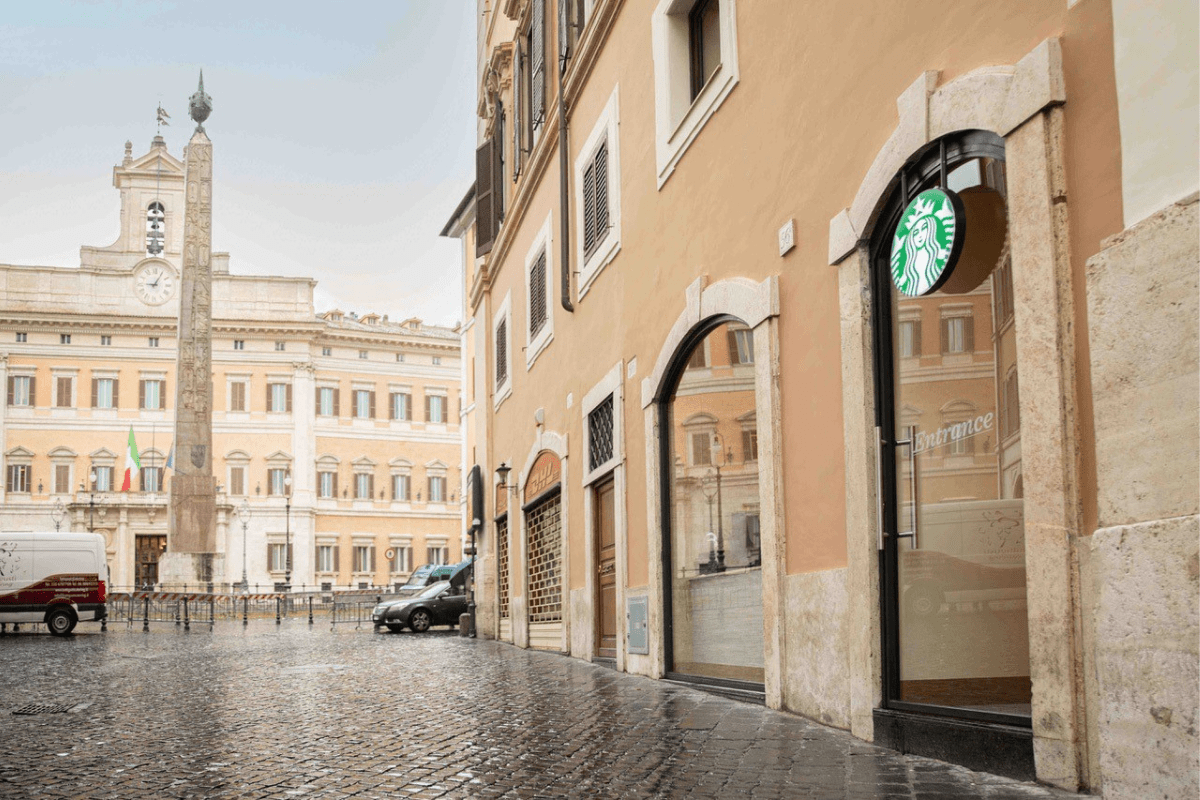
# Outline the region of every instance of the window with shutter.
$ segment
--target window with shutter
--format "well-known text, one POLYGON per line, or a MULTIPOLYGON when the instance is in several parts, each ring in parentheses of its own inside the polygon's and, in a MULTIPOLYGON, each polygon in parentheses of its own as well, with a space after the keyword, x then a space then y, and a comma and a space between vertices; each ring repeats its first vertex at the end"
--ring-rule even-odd
POLYGON ((57 393, 56 402, 56 406, 62 408, 72 407, 73 401, 73 385, 74 379, 70 377, 57 377, 56 382, 57 393))
POLYGON ((529 313, 530 337, 532 338, 538 334, 547 323, 547 285, 546 266, 547 258, 544 250, 534 261, 530 269, 529 280, 530 309, 529 313))
POLYGON ((246 411, 246 390, 247 386, 245 382, 238 381, 230 384, 230 406, 229 410, 235 412, 242 412, 246 411))
POLYGON ((495 232, 498 233, 500 224, 503 220, 506 208, 505 196, 506 192, 504 152, 507 118, 503 103, 497 98, 493 135, 491 139, 493 143, 492 164, 493 168, 492 181, 495 232))
POLYGON ((545 0, 533 0, 530 29, 530 77, 531 81, 530 104, 530 118, 532 141, 536 141, 545 122, 545 105, 546 83, 545 54, 545 0))
POLYGON ((712 438, 710 433, 706 432, 692 433, 692 445, 693 465, 710 465, 712 462, 712 438))
POLYGON ((523 106, 524 96, 522 89, 525 78, 525 59, 520 36, 515 44, 513 63, 514 74, 512 83, 513 97, 512 144, 512 178, 515 183, 521 173, 523 162, 524 136, 523 135, 527 114, 523 106))
POLYGON ((495 360, 496 362, 496 382, 498 387, 502 385, 507 381, 508 375, 507 352, 507 319, 501 321, 497 327, 495 344, 496 348, 495 360))
POLYGON ((493 182, 495 175, 493 145, 494 140, 488 139, 476 149, 476 257, 480 257, 490 252, 497 232, 494 221, 495 188, 493 182))

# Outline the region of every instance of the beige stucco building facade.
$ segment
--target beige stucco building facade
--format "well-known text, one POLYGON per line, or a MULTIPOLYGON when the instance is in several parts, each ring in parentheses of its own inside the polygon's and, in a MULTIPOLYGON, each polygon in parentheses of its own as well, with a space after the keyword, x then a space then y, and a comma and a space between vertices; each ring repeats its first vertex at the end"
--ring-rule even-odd
MULTIPOLYGON (((293 587, 384 587, 403 581, 415 567, 430 562, 455 563, 462 555, 459 400, 459 334, 452 329, 377 315, 314 310, 312 279, 233 274, 227 253, 213 253, 213 433, 217 539, 225 574, 213 576, 222 590, 243 580, 266 591, 287 578, 289 543, 293 587)), ((6 474, 0 501, 0 530, 53 530, 55 505, 62 504, 62 530, 95 530, 106 535, 112 586, 168 588, 157 564, 168 543, 169 459, 173 436, 179 275, 182 243, 183 165, 157 136, 146 154, 135 158, 129 143, 113 177, 121 198, 120 231, 112 246, 82 248, 79 267, 0 265, 0 376, 7 388, 0 439, 6 474), (120 491, 131 429, 143 469, 128 491, 120 491)))
POLYGON ((706 685, 798 713, 889 746, 1116 798, 1189 797, 1197 794, 1198 490, 1197 13, 1194 4, 1077 0, 880 7, 754 0, 479 0, 477 183, 444 232, 464 238, 466 465, 478 464, 491 488, 480 516, 479 632, 522 646, 550 649, 636 673, 706 685), (952 265, 917 290, 906 265, 952 265), (934 252, 913 232, 943 211, 934 252))

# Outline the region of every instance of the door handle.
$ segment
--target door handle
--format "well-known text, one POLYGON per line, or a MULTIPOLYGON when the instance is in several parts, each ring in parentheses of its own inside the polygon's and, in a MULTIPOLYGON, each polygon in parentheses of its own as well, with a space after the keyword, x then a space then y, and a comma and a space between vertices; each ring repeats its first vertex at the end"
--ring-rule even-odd
POLYGON ((899 440, 895 443, 897 447, 907 446, 909 450, 910 484, 910 525, 908 531, 896 534, 896 538, 903 538, 910 537, 912 541, 912 549, 918 549, 917 476, 917 465, 915 447, 916 426, 906 426, 905 430, 908 438, 904 440, 899 440))

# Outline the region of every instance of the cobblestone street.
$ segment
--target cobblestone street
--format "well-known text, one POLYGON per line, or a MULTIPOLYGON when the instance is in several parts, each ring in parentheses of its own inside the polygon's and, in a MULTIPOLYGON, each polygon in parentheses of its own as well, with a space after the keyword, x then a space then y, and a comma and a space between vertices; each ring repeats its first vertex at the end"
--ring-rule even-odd
POLYGON ((445 632, 373 634, 369 628, 313 626, 294 618, 277 627, 271 619, 191 628, 160 624, 149 633, 117 623, 106 635, 86 623, 64 640, 28 628, 0 637, 0 798, 270 798, 498 797, 1002 798, 1075 797, 1063 793, 884 750, 803 719, 572 660, 445 632), (13 714, 30 703, 73 705, 67 713, 13 714))

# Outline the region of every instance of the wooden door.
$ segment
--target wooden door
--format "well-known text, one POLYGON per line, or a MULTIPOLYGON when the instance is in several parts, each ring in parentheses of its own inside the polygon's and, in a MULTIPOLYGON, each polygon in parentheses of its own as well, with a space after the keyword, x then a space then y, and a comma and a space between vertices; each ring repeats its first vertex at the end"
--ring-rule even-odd
POLYGON ((158 563, 161 553, 166 549, 166 536, 160 535, 137 535, 135 544, 136 556, 136 585, 138 589, 151 589, 158 581, 158 563))
POLYGON ((616 658, 617 619, 616 614, 616 553, 615 530, 615 498, 614 483, 611 477, 594 487, 594 524, 596 547, 596 640, 596 655, 600 658, 616 658))

